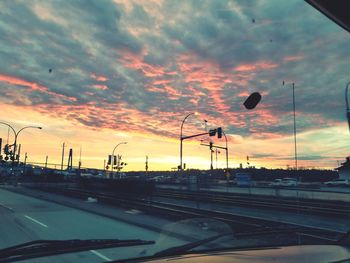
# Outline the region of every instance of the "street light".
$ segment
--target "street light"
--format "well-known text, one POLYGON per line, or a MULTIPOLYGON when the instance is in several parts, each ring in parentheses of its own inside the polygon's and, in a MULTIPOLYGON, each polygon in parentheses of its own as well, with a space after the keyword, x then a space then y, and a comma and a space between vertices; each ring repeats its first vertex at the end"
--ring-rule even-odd
POLYGON ((297 155, 297 148, 296 131, 296 121, 295 104, 295 83, 289 83, 285 84, 284 80, 283 82, 283 86, 290 84, 292 85, 293 99, 293 109, 294 125, 294 140, 295 162, 295 166, 296 170, 298 170, 297 155))
POLYGON ((127 144, 127 142, 120 142, 122 143, 118 143, 114 148, 112 152, 111 158, 113 158, 111 161, 111 164, 112 172, 113 174, 113 170, 114 164, 113 166, 114 161, 114 153, 117 147, 122 144, 127 144))
POLYGON ((198 115, 198 112, 194 112, 189 114, 183 119, 181 126, 180 135, 180 164, 178 168, 180 169, 178 170, 183 170, 182 160, 183 144, 183 127, 184 123, 189 116, 194 115, 198 115))
MULTIPOLYGON (((13 159, 12 157, 13 163, 16 155, 17 145, 17 140, 19 133, 25 129, 32 128, 38 129, 42 129, 42 127, 38 126, 26 126, 22 128, 16 132, 14 128, 10 125, 9 124, 4 122, 0 122, 0 124, 2 124, 8 126, 13 132, 15 137, 13 147, 14 145, 13 155, 13 159)), ((19 160, 19 155, 18 158, 19 160)))
POLYGON ((350 82, 348 82, 345 89, 345 93, 346 107, 346 116, 348 121, 349 129, 350 131, 350 111, 348 99, 348 90, 350 83, 350 82))

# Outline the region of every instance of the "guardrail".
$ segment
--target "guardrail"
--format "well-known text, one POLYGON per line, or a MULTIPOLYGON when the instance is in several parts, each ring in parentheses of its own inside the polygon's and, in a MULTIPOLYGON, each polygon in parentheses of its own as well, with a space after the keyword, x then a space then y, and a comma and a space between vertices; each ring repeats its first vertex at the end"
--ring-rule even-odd
MULTIPOLYGON (((323 190, 317 189, 311 189, 279 187, 249 187, 215 186, 209 187, 197 187, 198 191, 202 191, 219 193, 232 194, 239 194, 261 196, 284 197, 302 199, 307 199, 325 201, 331 201, 329 200, 337 201, 350 202, 350 189, 348 192, 344 191, 340 192, 323 190)), ((161 184, 157 184, 156 187, 158 189, 187 190, 191 189, 195 189, 195 187, 190 187, 183 185, 161 184)))
POLYGON ((238 229, 237 233, 251 231, 256 228, 260 231, 278 229, 289 229, 298 228, 298 233, 310 231, 310 229, 322 231, 322 235, 314 236, 316 238, 326 240, 336 240, 339 236, 344 234, 344 232, 321 229, 314 227, 301 226, 296 224, 282 223, 281 222, 234 214, 228 212, 216 211, 191 207, 187 206, 152 200, 152 197, 146 198, 123 196, 113 194, 101 193, 81 189, 69 188, 45 187, 33 187, 37 189, 65 195, 77 198, 86 199, 90 197, 96 198, 99 202, 124 207, 139 209, 146 212, 155 213, 158 215, 169 216, 180 218, 208 217, 222 221, 232 226, 233 228, 238 229))
POLYGON ((338 216, 340 215, 350 217, 350 203, 345 202, 323 201, 317 201, 308 199, 298 198, 297 199, 293 198, 281 197, 277 198, 269 196, 249 195, 244 195, 228 193, 224 193, 201 191, 188 191, 164 189, 156 189, 155 195, 162 197, 189 200, 195 200, 207 202, 227 204, 242 206, 265 208, 269 208, 279 210, 284 210, 314 214, 320 214, 338 216))

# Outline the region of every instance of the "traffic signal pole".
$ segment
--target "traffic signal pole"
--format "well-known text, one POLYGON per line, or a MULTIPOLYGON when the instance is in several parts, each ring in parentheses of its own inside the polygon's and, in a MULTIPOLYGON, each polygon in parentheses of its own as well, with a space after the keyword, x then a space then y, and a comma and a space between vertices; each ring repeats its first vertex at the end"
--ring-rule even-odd
MULTIPOLYGON (((228 167, 228 156, 227 151, 228 153, 228 148, 226 147, 218 146, 211 144, 213 143, 207 144, 201 143, 200 145, 209 147, 212 153, 212 147, 213 148, 220 149, 224 149, 226 152, 226 157, 227 169, 228 167)), ((211 168, 212 166, 212 154, 211 155, 211 168)))

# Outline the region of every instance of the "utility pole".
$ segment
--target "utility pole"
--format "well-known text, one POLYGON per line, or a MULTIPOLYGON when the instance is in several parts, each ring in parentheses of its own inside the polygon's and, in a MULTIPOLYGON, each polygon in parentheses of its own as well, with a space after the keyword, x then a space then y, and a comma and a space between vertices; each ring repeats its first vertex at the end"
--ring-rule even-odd
POLYGON ((62 148, 62 152, 61 167, 61 174, 63 170, 64 156, 65 144, 64 142, 62 148))
POLYGON ((19 163, 20 154, 21 150, 21 144, 19 144, 18 151, 18 153, 15 157, 18 163, 19 163))
POLYGON ((78 166, 78 175, 80 176, 82 162, 81 159, 82 150, 82 146, 80 145, 79 161, 78 166))
POLYGON ((24 164, 23 171, 23 177, 25 174, 26 168, 27 156, 27 152, 25 152, 24 164))
POLYGON ((71 147, 69 150, 69 155, 67 169, 70 170, 72 169, 73 159, 73 150, 71 147))
POLYGON ((216 170, 218 167, 217 165, 218 161, 218 154, 220 154, 220 151, 217 149, 215 150, 216 154, 216 170))
POLYGON ((201 143, 200 145, 209 147, 209 148, 211 152, 211 169, 213 169, 213 156, 212 156, 214 152, 213 148, 217 149, 215 150, 220 149, 228 150, 227 149, 227 147, 224 147, 213 145, 213 142, 209 142, 209 144, 201 143))
POLYGON ((45 166, 45 170, 47 168, 48 160, 48 156, 46 156, 45 166))
POLYGON ((211 162, 210 169, 213 170, 213 152, 212 148, 213 144, 211 141, 209 144, 211 146, 209 146, 211 154, 211 162))

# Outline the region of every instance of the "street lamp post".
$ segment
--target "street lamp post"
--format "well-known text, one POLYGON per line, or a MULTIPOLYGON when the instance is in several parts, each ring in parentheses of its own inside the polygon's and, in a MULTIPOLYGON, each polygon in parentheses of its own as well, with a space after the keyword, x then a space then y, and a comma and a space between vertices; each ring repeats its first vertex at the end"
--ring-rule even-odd
MULTIPOLYGON (((31 128, 42 129, 42 127, 36 126, 26 126, 22 128, 16 132, 14 128, 10 125, 4 122, 0 122, 0 124, 2 124, 8 126, 13 132, 15 137, 14 139, 14 143, 13 145, 14 147, 12 161, 13 161, 13 163, 16 158, 17 144, 17 140, 18 136, 20 133, 21 132, 25 129, 31 128)), ((19 155, 18 158, 19 160, 19 155)))
MULTIPOLYGON (((294 125, 294 144, 295 160, 295 166, 296 170, 298 170, 297 153, 297 147, 296 130, 296 120, 295 103, 295 83, 293 82, 294 83, 289 83, 287 84, 292 84, 293 103, 293 109, 294 125)), ((283 80, 283 85, 284 87, 285 83, 283 80)))
POLYGON ((122 144, 127 144, 127 142, 120 142, 122 143, 118 143, 114 148, 112 152, 111 158, 113 158, 111 161, 111 168, 113 174, 114 164, 113 166, 114 160, 114 153, 117 147, 122 144))
POLYGON ((346 109, 346 116, 348 121, 349 129, 350 131, 350 111, 348 99, 348 89, 350 85, 350 82, 348 82, 345 89, 345 93, 346 109))
POLYGON ((189 116, 194 115, 198 115, 198 113, 196 112, 195 112, 188 114, 183 120, 181 125, 180 136, 180 164, 178 168, 180 169, 178 170, 183 170, 182 158, 183 150, 183 139, 184 141, 183 134, 183 127, 184 123, 189 116))

